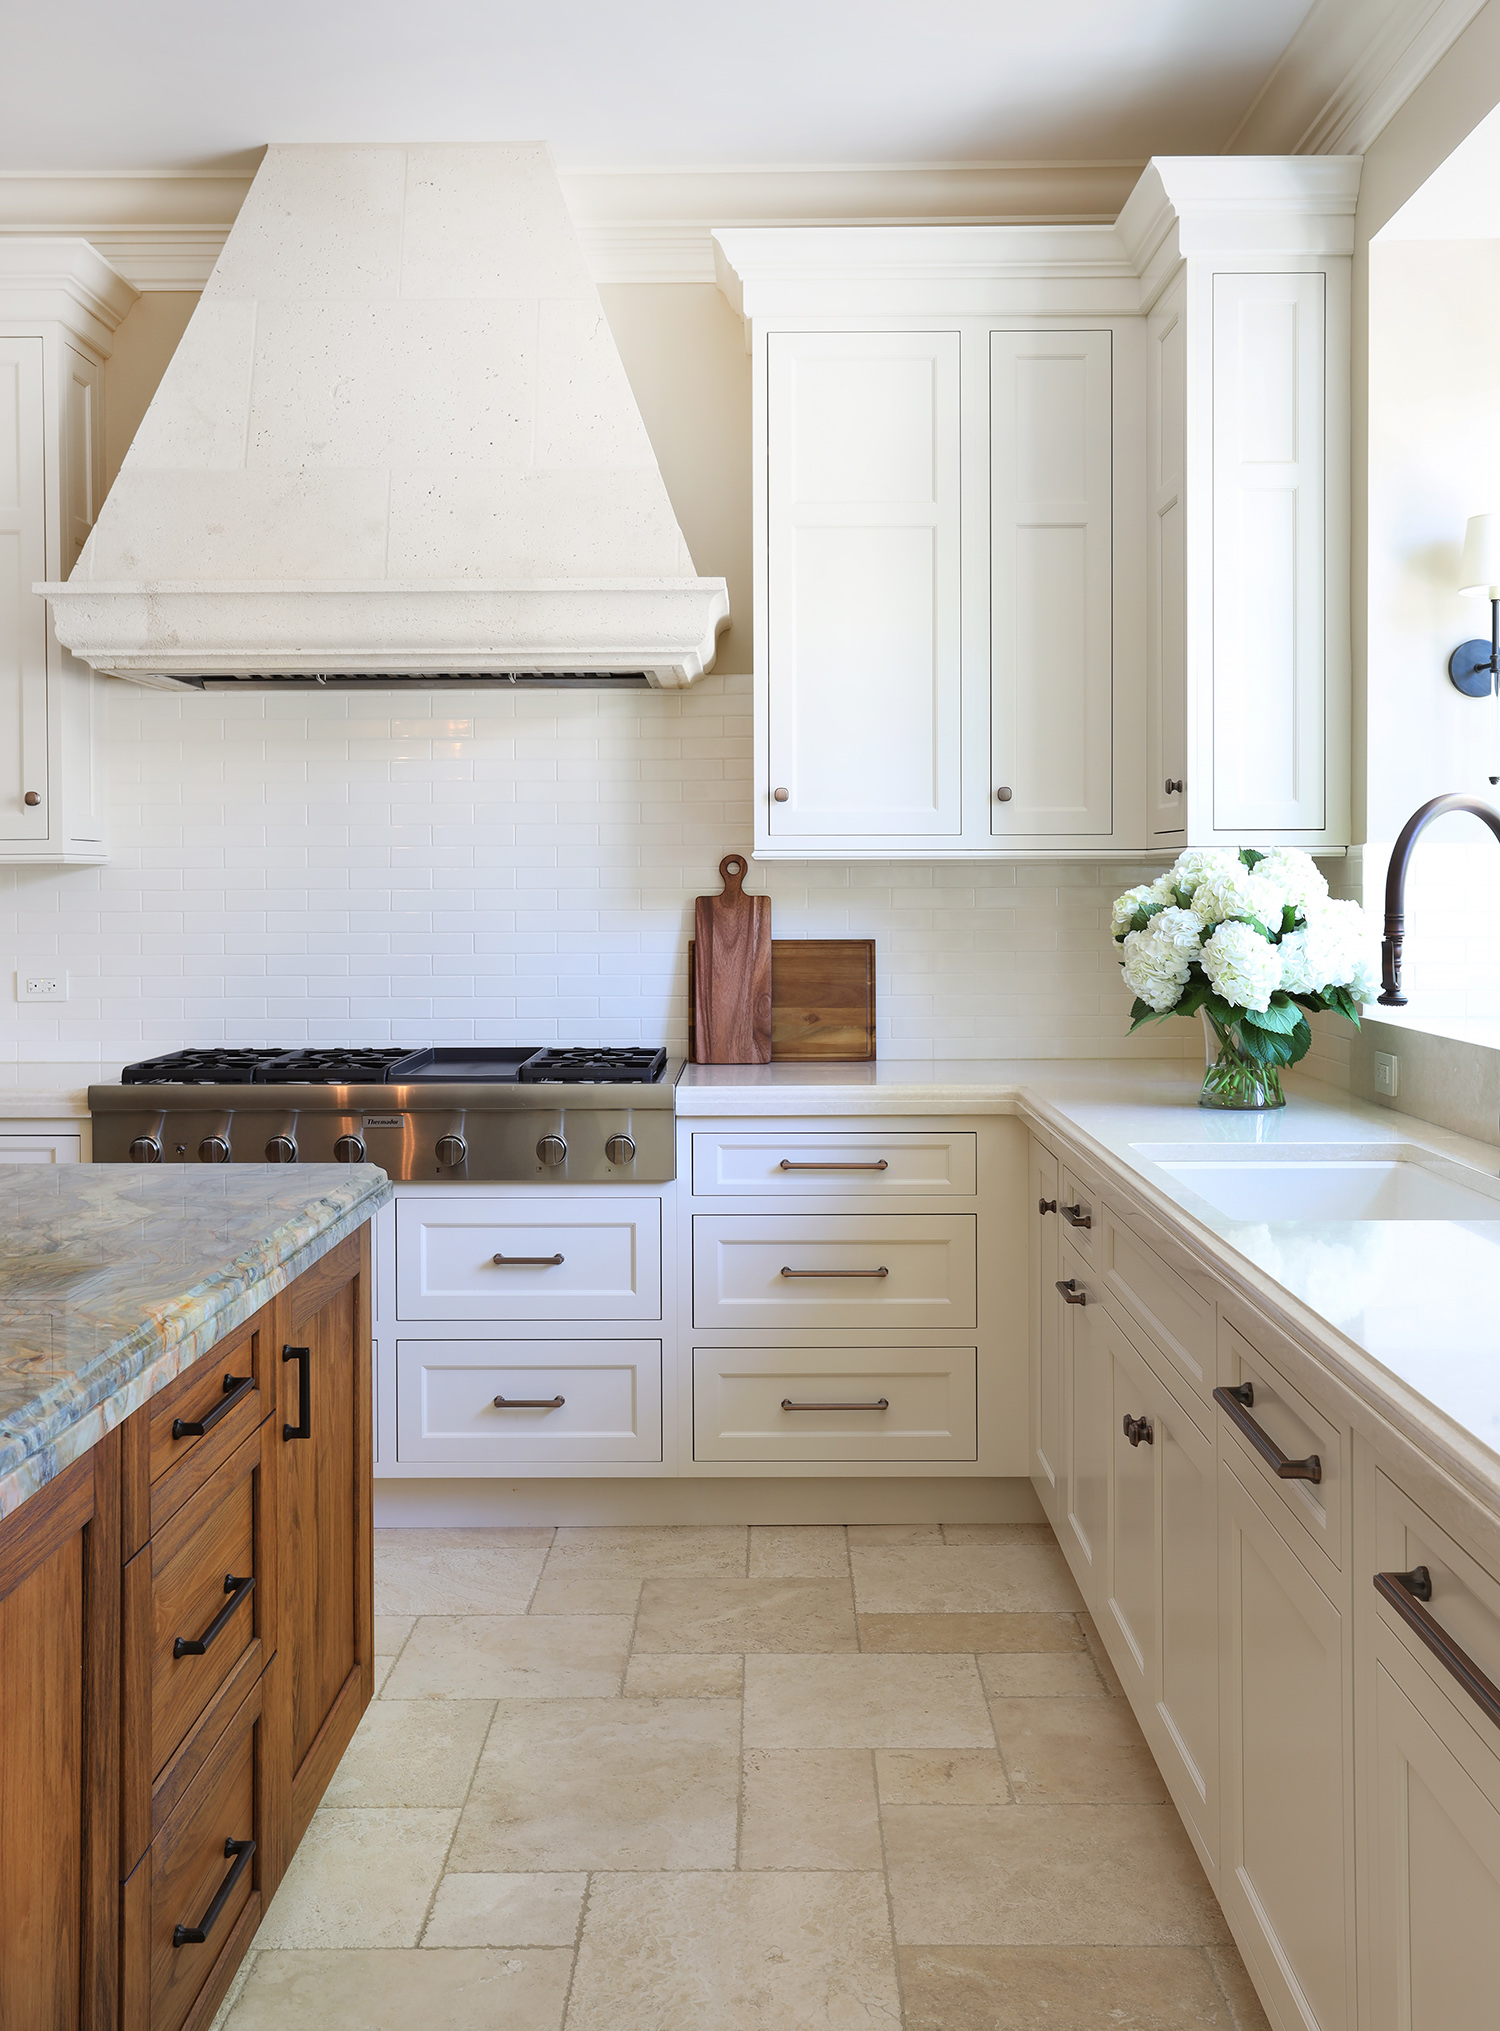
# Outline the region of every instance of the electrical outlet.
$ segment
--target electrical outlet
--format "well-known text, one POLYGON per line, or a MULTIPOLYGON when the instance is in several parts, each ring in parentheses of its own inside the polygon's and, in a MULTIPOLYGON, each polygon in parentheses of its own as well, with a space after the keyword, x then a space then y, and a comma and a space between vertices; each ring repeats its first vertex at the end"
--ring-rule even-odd
POLYGON ((18 971, 16 978, 17 1001, 66 1001, 69 993, 69 976, 64 969, 39 969, 18 971))
POLYGON ((1399 1059, 1395 1054, 1375 1052, 1373 1058, 1374 1086, 1377 1093, 1394 1098, 1398 1092, 1399 1059))

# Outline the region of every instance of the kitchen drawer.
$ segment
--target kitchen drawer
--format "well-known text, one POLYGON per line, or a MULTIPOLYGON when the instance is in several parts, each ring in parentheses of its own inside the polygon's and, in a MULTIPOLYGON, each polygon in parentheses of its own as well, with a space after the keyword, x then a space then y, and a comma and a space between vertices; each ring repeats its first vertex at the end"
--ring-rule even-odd
POLYGON ((1219 1408, 1220 1432, 1236 1459, 1236 1470, 1243 1478, 1258 1474, 1260 1483, 1336 1568, 1343 1568, 1343 1519, 1348 1468, 1347 1432, 1312 1406, 1230 1322, 1220 1319, 1218 1372, 1222 1386, 1251 1385, 1254 1401, 1243 1411, 1288 1461, 1318 1456, 1320 1480, 1282 1479, 1221 1404, 1219 1408))
MULTIPOLYGON (((1425 1567, 1431 1590, 1415 1620, 1429 1620, 1465 1654, 1493 1684, 1500 1687, 1500 1582, 1425 1513, 1383 1468, 1375 1469, 1374 1541, 1362 1563, 1371 1568, 1356 1575, 1360 1587, 1373 1587, 1377 1572, 1408 1574, 1425 1567)), ((1399 1634, 1445 1694, 1469 1722, 1500 1751, 1500 1728, 1483 1712, 1461 1682, 1447 1670, 1398 1606, 1382 1597, 1377 1612, 1388 1629, 1399 1634)))
POLYGON ((1210 1398, 1215 1374, 1216 1310, 1213 1302, 1192 1287, 1107 1203, 1095 1215, 1093 1263, 1099 1281, 1144 1328, 1181 1378, 1203 1399, 1210 1398))
POLYGON ((694 1323, 698 1328, 762 1330, 767 1327, 801 1329, 972 1330, 976 1322, 976 1240, 974 1215, 739 1216, 694 1218, 694 1323))
POLYGON ((398 1457, 402 1462, 552 1462, 561 1463, 655 1462, 661 1459, 661 1341, 593 1339, 506 1342, 398 1340, 396 1349, 398 1457), (519 1407, 496 1406, 496 1396, 526 1400, 519 1407))
POLYGON ((693 1360, 694 1402, 694 1458, 700 1461, 789 1462, 973 1461, 977 1456, 977 1351, 972 1347, 694 1349, 693 1360))
POLYGON ((126 1422, 126 1453, 122 1460, 126 1556, 137 1549, 232 1456, 275 1407, 280 1347, 273 1346, 273 1306, 267 1306, 152 1398, 138 1418, 126 1422))
POLYGON ((267 1419, 124 1567, 122 1591, 122 1725, 130 1749, 122 1784, 122 1855, 125 1871, 132 1867, 208 1757, 219 1735, 276 1648, 276 1539, 272 1490, 280 1429, 267 1419))
POLYGON ((1088 1177, 1073 1166, 1064 1163, 1059 1172, 1058 1213, 1074 1245, 1092 1266, 1096 1260, 1096 1239, 1098 1235, 1101 1210, 1098 1191, 1088 1177))
POLYGON ((121 2031, 179 2031, 194 2013, 198 2024, 208 2023, 274 1888, 266 1850, 266 1782, 262 1680, 239 1707, 195 1781, 121 1889, 121 2031), (202 1940, 182 1937, 183 1932, 204 1932, 202 1940), (234 1852, 242 1842, 253 1844, 253 1851, 234 1852))
POLYGON ((655 1320, 661 1317, 661 1200, 611 1194, 560 1205, 556 1192, 542 1197, 470 1196, 457 1190, 434 1197, 402 1200, 397 1205, 397 1317, 406 1320, 498 1322, 519 1321, 655 1320))
POLYGON ((693 1189, 696 1197, 737 1196, 781 1199, 973 1196, 976 1190, 976 1136, 972 1131, 872 1133, 779 1133, 773 1132, 702 1132, 693 1134, 693 1189))

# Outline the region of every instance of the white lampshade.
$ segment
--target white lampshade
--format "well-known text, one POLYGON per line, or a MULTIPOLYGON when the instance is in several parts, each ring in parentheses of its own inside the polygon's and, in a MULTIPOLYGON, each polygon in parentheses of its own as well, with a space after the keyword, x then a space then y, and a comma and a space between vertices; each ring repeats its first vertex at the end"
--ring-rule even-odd
POLYGON ((1483 594, 1491 598, 1500 597, 1500 514, 1482 514, 1468 519, 1459 576, 1459 588, 1462 592, 1483 594))

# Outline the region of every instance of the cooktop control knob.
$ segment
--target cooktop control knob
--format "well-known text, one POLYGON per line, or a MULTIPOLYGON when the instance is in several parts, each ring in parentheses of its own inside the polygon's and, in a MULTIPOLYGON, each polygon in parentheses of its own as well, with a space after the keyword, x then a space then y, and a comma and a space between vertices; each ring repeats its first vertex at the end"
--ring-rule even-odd
POLYGON ((605 1153, 608 1160, 612 1165, 622 1166, 631 1163, 637 1154, 636 1145, 631 1135, 621 1133, 610 1136, 605 1143, 605 1153))
POLYGON ((298 1152, 296 1143, 290 1135, 279 1134, 270 1138, 265 1147, 265 1160, 269 1163, 292 1163, 297 1161, 298 1152))
POLYGON ((198 1156, 201 1161, 209 1163, 224 1163, 230 1161, 231 1151, 229 1143, 223 1135, 211 1134, 202 1139, 198 1146, 198 1156))
POLYGON ((455 1168, 465 1163, 468 1153, 465 1139, 459 1134, 446 1134, 438 1140, 435 1147, 435 1153, 438 1163, 448 1168, 455 1168))
POLYGON ((536 1146, 536 1154, 540 1162, 549 1167, 556 1167, 565 1162, 567 1155, 567 1146, 564 1139, 557 1135, 546 1135, 539 1140, 536 1146))
POLYGON ((365 1160, 365 1146, 361 1136, 353 1134, 344 1134, 337 1139, 334 1146, 334 1156, 337 1161, 348 1163, 359 1163, 365 1160))
POLYGON ((144 1135, 133 1140, 129 1148, 130 1161, 137 1163, 160 1163, 162 1159, 162 1145, 155 1135, 144 1135))

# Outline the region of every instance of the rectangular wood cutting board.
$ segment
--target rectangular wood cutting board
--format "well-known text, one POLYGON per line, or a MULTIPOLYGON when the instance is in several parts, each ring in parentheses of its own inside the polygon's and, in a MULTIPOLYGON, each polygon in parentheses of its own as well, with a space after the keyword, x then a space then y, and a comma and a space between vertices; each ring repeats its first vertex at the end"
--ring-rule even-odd
MULTIPOLYGON (((771 940, 771 983, 772 1061, 861 1062, 876 1058, 875 940, 771 940)), ((690 940, 688 993, 689 1059, 697 1063, 693 1012, 695 1001, 695 942, 690 940)))

